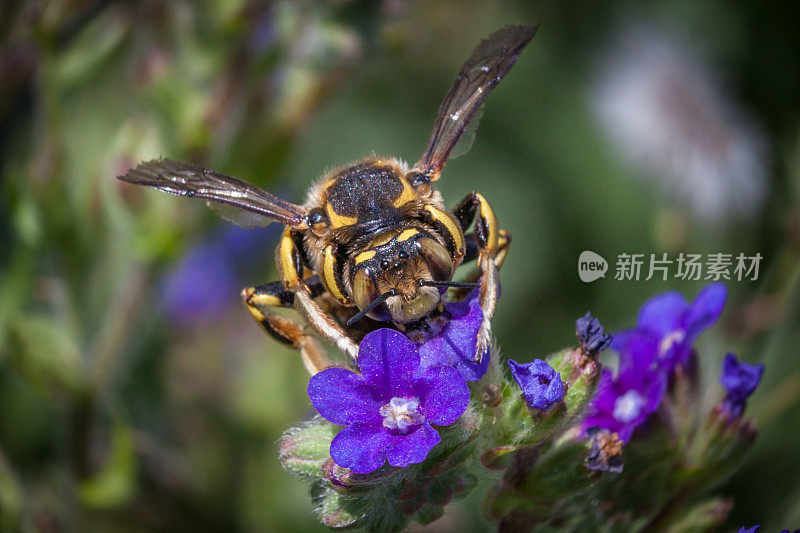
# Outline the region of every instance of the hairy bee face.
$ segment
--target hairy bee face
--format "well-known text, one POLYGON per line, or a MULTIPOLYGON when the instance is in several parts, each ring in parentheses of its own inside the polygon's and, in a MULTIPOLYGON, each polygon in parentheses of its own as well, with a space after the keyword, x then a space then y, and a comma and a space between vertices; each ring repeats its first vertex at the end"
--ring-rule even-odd
POLYGON ((431 313, 440 302, 442 290, 425 283, 449 280, 452 276, 455 266, 450 254, 444 246, 421 230, 410 228, 400 232, 396 231, 385 232, 374 239, 366 249, 355 255, 352 284, 353 300, 360 309, 371 308, 367 315, 376 320, 408 323, 416 321, 431 313), (377 300, 382 301, 376 306, 377 300))

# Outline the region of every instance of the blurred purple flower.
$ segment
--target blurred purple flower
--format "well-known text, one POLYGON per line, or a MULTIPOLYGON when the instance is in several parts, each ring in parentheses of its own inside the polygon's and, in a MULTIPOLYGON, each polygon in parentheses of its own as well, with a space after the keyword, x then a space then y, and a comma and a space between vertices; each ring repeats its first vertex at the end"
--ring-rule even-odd
POLYGON ((606 369, 602 371, 597 390, 583 427, 587 429, 595 426, 617 432, 621 440, 627 442, 636 428, 651 414, 657 410, 665 393, 668 377, 677 363, 685 364, 690 357, 695 339, 719 318, 725 303, 727 291, 722 283, 711 283, 701 290, 692 302, 688 303, 680 293, 672 291, 651 298, 640 309, 636 328, 613 334, 611 346, 619 355, 619 370, 616 379, 610 370, 606 369))
MULTIPOLYGON (((666 389, 666 378, 661 370, 642 368, 632 364, 621 366, 619 375, 615 378, 610 370, 603 368, 599 381, 597 390, 583 425, 584 429, 599 427, 618 434, 621 441, 628 442, 636 428, 658 409, 666 389)), ((621 357, 636 357, 635 352, 625 352, 621 357)))
POLYGON ((331 442, 330 453, 336 464, 358 473, 369 473, 381 467, 387 460, 391 466, 403 467, 423 461, 441 439, 432 425, 448 425, 454 423, 467 408, 470 393, 465 380, 456 369, 446 366, 422 367, 416 345, 399 332, 385 328, 370 333, 362 340, 359 350, 359 364, 362 375, 340 368, 329 368, 313 376, 309 382, 308 393, 313 405, 322 416, 331 422, 345 426, 331 442))
POLYGON ((161 283, 162 300, 165 312, 171 321, 185 326, 216 318, 229 306, 238 302, 238 290, 242 284, 241 271, 255 260, 266 260, 273 246, 277 233, 275 228, 257 228, 250 231, 230 224, 207 240, 189 249, 180 262, 165 273, 161 283))
POLYGON ((764 364, 753 365, 739 361, 733 353, 728 353, 723 362, 722 372, 718 381, 727 389, 727 395, 723 403, 724 408, 731 418, 740 416, 744 410, 747 398, 755 391, 761 379, 764 369, 764 364))
MULTIPOLYGON (((671 371, 677 363, 686 364, 692 352, 694 342, 701 333, 715 323, 723 310, 727 295, 727 290, 723 283, 711 283, 700 291, 692 303, 688 303, 680 293, 672 291, 656 296, 643 305, 639 313, 636 328, 614 334, 611 347, 617 351, 625 350, 625 346, 631 336, 650 335, 658 348, 655 353, 650 350, 637 350, 631 354, 636 357, 648 359, 645 363, 654 363, 666 371, 671 371)), ((641 343, 647 342, 640 339, 634 342, 641 343)))
POLYGON ((508 361, 513 377, 521 389, 528 404, 532 407, 540 409, 547 409, 562 399, 565 391, 564 384, 558 373, 543 360, 536 359, 529 363, 520 364, 513 360, 508 361))
POLYGON ((479 291, 475 288, 464 301, 448 303, 446 307, 451 316, 449 322, 439 334, 419 347, 422 368, 427 368, 440 365, 444 365, 452 367, 459 371, 466 381, 477 381, 487 372, 490 356, 488 349, 484 354, 480 363, 475 362, 474 358, 477 335, 483 318, 483 314, 479 298, 479 291))
POLYGON ((760 525, 756 525, 749 528, 741 527, 738 533, 755 533, 760 529, 760 525))

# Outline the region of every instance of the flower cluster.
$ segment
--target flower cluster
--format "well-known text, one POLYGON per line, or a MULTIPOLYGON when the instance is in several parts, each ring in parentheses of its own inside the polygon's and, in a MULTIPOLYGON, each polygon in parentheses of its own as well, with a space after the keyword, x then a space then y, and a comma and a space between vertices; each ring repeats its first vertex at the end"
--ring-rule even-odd
POLYGON ((679 292, 669 292, 656 296, 644 304, 640 310, 635 328, 614 334, 610 345, 619 355, 619 370, 615 376, 608 368, 602 371, 596 395, 584 424, 584 429, 599 427, 618 433, 620 439, 627 442, 637 427, 660 406, 670 375, 678 364, 684 367, 688 364, 693 352, 693 345, 698 336, 717 321, 725 304, 727 292, 723 284, 715 283, 706 286, 690 304, 679 292))
MULTIPOLYGON (((604 510, 615 506, 631 516, 663 516, 656 530, 681 518, 628 497, 641 482, 641 465, 662 461, 675 467, 647 479, 653 494, 672 493, 677 486, 692 492, 681 480, 727 469, 752 442, 756 431, 750 421, 739 418, 759 382, 764 368, 740 362, 732 353, 725 358, 720 382, 728 393, 702 428, 691 421, 699 380, 690 380, 694 340, 719 319, 727 296, 723 284, 710 284, 690 302, 675 292, 658 295, 642 305, 635 328, 609 335, 590 313, 575 321, 578 345, 526 363, 508 360, 510 375, 503 375, 497 365, 488 373, 489 354, 478 364, 472 359, 482 316, 477 290, 462 302, 446 304, 450 320, 434 337, 419 345, 398 330, 383 328, 368 333, 361 341, 356 369, 330 367, 312 376, 307 393, 320 416, 283 436, 280 459, 285 468, 316 480, 313 491, 322 523, 331 527, 362 527, 369 530, 401 530, 411 519, 424 525, 440 517, 453 497, 462 497, 480 482, 482 470, 505 471, 486 492, 483 504, 487 514, 508 529, 530 529, 533 523, 553 523, 573 516, 568 507, 551 503, 573 501, 594 520, 604 520, 604 510), (601 367, 598 353, 610 346, 620 357, 617 371, 601 367), (663 403, 667 404, 649 424, 650 440, 634 439, 634 433, 663 403), (686 445, 675 448, 657 440, 676 434, 686 445), (547 490, 546 501, 532 497, 547 490)), ((714 511, 707 524, 720 524, 730 509, 728 501, 694 495, 692 505, 714 511)))

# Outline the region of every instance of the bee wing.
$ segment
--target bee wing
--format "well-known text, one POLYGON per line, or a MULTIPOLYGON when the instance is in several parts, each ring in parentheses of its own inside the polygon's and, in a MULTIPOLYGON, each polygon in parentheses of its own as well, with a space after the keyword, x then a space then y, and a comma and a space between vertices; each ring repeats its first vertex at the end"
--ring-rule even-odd
POLYGON ((445 163, 475 114, 488 95, 512 67, 521 51, 530 41, 538 28, 538 24, 532 25, 507 26, 495 32, 477 46, 462 67, 454 83, 442 102, 426 149, 420 161, 416 163, 415 169, 427 174, 434 180, 438 178, 445 163))
POLYGON ((304 227, 307 212, 305 208, 283 200, 239 179, 199 167, 166 159, 156 159, 140 163, 137 167, 129 170, 117 179, 131 183, 148 186, 176 195, 206 199, 208 205, 224 218, 246 228, 265 226, 274 221, 295 227, 304 227))

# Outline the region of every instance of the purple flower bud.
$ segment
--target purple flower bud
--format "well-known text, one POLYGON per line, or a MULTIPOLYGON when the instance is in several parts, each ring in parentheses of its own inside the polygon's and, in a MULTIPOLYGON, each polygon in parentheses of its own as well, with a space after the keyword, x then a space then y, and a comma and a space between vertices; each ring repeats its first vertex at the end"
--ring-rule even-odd
POLYGON ((418 348, 402 334, 394 330, 384 328, 367 334, 360 344, 358 361, 362 375, 340 368, 329 368, 313 376, 309 382, 308 393, 313 405, 322 416, 331 422, 345 426, 331 442, 330 453, 336 464, 362 474, 374 471, 388 461, 391 466, 403 467, 422 462, 441 439, 432 425, 448 425, 454 423, 467 408, 470 393, 465 380, 456 369, 447 366, 421 367, 418 348))
POLYGON ((598 319, 592 317, 588 311, 585 316, 580 318, 576 322, 576 332, 580 345, 582 351, 587 355, 595 355, 606 348, 611 343, 612 335, 603 333, 603 328, 598 319))
POLYGON ((508 361, 513 377, 521 389, 528 404, 532 407, 540 409, 545 409, 562 400, 565 390, 564 384, 561 379, 559 374, 543 360, 536 358, 533 362, 520 364, 512 360, 508 361))
POLYGON ((727 389, 727 395, 723 403, 724 408, 731 418, 740 416, 744 410, 747 398, 755 391, 761 379, 764 369, 764 364, 753 365, 739 361, 733 353, 728 353, 723 362, 722 372, 718 381, 727 389))

